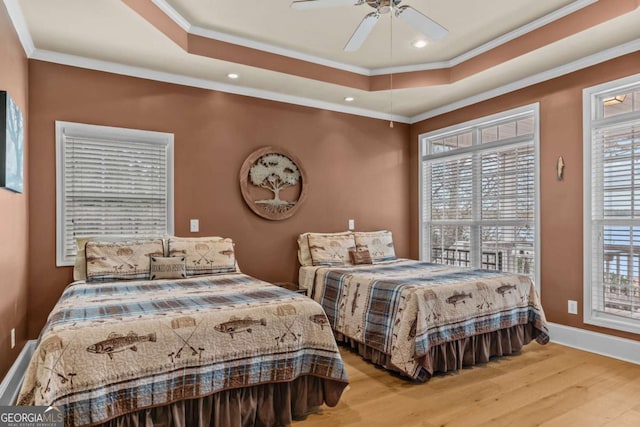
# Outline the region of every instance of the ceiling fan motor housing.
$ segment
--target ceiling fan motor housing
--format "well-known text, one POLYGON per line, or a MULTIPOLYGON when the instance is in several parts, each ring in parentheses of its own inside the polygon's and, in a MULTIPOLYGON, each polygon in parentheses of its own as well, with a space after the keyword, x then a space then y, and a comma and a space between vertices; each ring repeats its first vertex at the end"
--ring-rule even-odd
POLYGON ((377 10, 378 13, 383 14, 389 13, 393 8, 400 4, 402 0, 367 0, 366 3, 371 7, 377 10))

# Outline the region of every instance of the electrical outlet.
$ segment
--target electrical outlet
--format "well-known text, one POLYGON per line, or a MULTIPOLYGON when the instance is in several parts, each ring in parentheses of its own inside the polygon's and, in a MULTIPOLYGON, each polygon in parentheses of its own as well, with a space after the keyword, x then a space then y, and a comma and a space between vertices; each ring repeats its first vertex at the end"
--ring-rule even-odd
POLYGON ((15 328, 12 328, 11 331, 11 349, 15 348, 16 343, 15 328))
POLYGON ((568 300, 568 313, 571 314, 578 314, 578 305, 577 301, 573 300, 568 300))
POLYGON ((348 222, 348 229, 350 230, 354 230, 355 228, 355 220, 353 219, 349 219, 348 222))
POLYGON ((190 222, 190 232, 199 232, 199 219, 191 219, 190 222))

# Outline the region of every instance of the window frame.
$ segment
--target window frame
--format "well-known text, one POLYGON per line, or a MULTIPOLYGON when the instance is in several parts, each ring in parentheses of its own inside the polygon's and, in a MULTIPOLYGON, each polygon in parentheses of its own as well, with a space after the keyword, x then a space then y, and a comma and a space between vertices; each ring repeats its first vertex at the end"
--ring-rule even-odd
MULTIPOLYGON (((622 114, 618 116, 604 117, 604 111, 600 111, 599 105, 602 98, 626 90, 640 90, 640 73, 630 76, 583 89, 583 323, 632 333, 640 334, 640 320, 608 314, 593 308, 593 287, 603 283, 595 283, 593 257, 594 248, 593 229, 593 216, 592 205, 593 201, 592 170, 593 143, 592 138, 594 130, 604 127, 632 121, 640 118, 640 111, 622 114)), ((629 218, 628 222, 640 224, 640 219, 634 220, 629 218)))
MULTIPOLYGON (((428 259, 425 249, 425 228, 426 224, 423 215, 425 201, 423 196, 424 192, 423 177, 424 172, 423 163, 428 141, 442 138, 448 134, 459 133, 465 130, 471 130, 476 134, 482 131, 482 129, 494 123, 502 122, 515 117, 527 114, 532 114, 534 118, 533 131, 534 159, 534 244, 534 259, 535 267, 534 278, 536 290, 540 293, 540 279, 541 275, 540 260, 540 178, 540 122, 539 103, 534 103, 524 106, 497 113, 421 134, 418 137, 418 186, 419 190, 418 198, 419 238, 419 258, 424 261, 428 259)), ((477 137, 474 134, 472 146, 455 150, 455 155, 482 151, 485 147, 489 146, 499 149, 509 145, 517 145, 513 143, 506 144, 499 140, 482 144, 474 144, 477 137)), ((479 268, 482 256, 478 254, 470 254, 472 262, 474 268, 479 268)), ((513 139, 522 138, 517 136, 513 139)))
POLYGON ((56 184, 56 266, 74 266, 74 260, 65 256, 65 246, 64 225, 66 217, 64 210, 65 187, 64 176, 64 137, 68 136, 92 139, 97 139, 126 143, 153 143, 165 145, 167 152, 167 182, 166 186, 167 196, 167 227, 166 234, 174 235, 174 134, 162 132, 124 128, 60 121, 55 121, 56 184))

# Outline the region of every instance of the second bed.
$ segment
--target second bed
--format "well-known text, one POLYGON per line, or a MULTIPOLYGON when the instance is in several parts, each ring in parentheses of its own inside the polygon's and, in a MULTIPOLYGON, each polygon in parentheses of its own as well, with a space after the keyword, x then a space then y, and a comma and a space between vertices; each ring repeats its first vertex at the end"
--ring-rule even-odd
MULTIPOLYGON (((350 259, 334 257, 333 265, 308 265, 304 250, 311 256, 316 252, 331 249, 335 254, 349 247, 347 233, 314 239, 312 233, 300 237, 300 287, 308 289, 308 294, 323 306, 337 339, 350 345, 366 359, 417 381, 424 381, 437 372, 445 372, 488 361, 492 357, 515 354, 534 339, 541 344, 548 343, 549 335, 543 310, 533 282, 528 276, 497 271, 465 268, 395 258, 390 232, 383 232, 373 240, 374 233, 363 233, 366 246, 373 247, 373 257, 377 257, 373 264, 352 265, 350 259), (305 236, 309 247, 305 249, 305 236)), ((331 258, 323 258, 321 253, 320 260, 331 264, 331 258)))

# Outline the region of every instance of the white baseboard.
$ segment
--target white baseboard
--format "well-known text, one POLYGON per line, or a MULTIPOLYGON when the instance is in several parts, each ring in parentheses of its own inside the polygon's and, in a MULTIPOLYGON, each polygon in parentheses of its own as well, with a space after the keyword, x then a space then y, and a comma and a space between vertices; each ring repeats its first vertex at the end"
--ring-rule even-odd
POLYGON ((586 351, 636 364, 640 364, 640 341, 636 341, 605 334, 553 323, 548 323, 549 327, 551 342, 586 351))
POLYGON ((0 384, 0 406, 9 406, 14 405, 24 378, 24 376, 36 346, 36 340, 29 340, 24 346, 18 357, 0 384))

